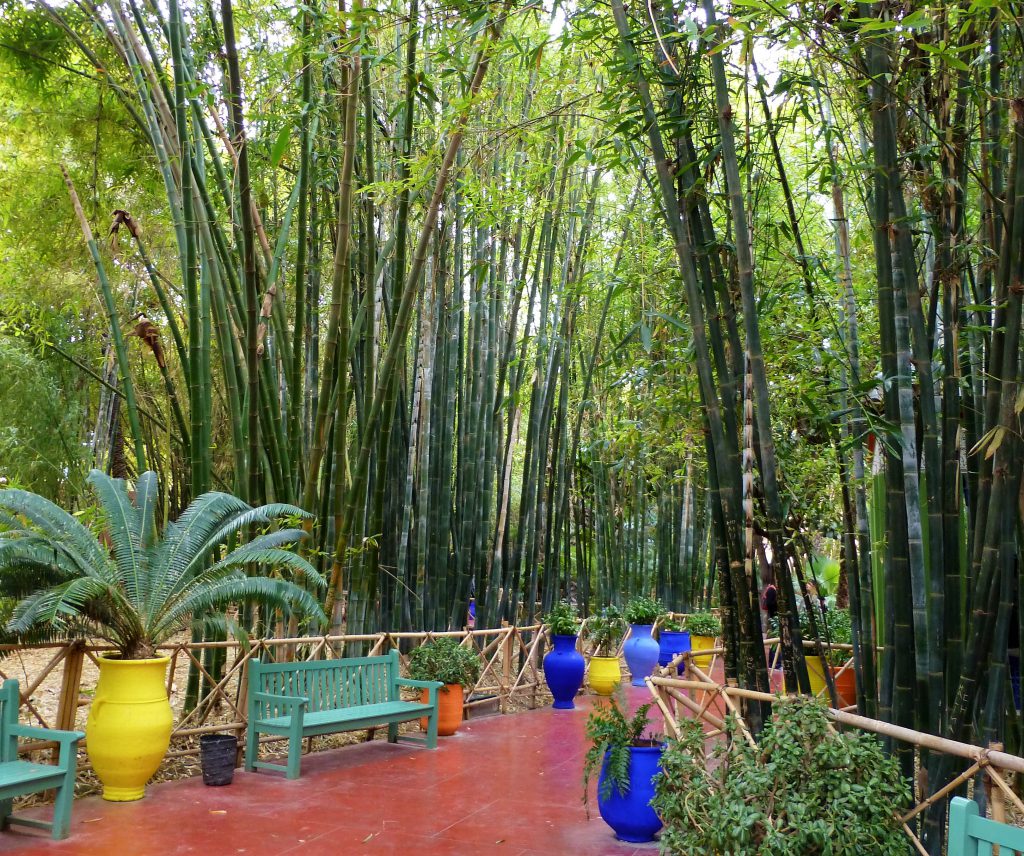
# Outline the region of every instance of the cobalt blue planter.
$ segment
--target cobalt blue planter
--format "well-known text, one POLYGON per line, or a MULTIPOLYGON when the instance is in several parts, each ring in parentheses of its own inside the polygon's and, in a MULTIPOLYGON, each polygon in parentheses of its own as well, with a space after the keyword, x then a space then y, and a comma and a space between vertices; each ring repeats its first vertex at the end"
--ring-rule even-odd
POLYGON ((652 638, 653 625, 645 625, 633 624, 630 637, 623 647, 623 653, 632 677, 632 686, 645 687, 644 678, 652 673, 654 668, 658 662, 659 654, 659 643, 652 638))
MULTIPOLYGON (((689 631, 674 631, 660 630, 659 635, 659 650, 658 665, 664 667, 677 655, 692 650, 689 631)), ((683 666, 676 667, 679 674, 683 673, 683 666)))
POLYGON ((606 754, 598 784, 598 804, 600 815, 613 830, 618 838, 626 842, 639 843, 652 841, 662 826, 662 822, 650 804, 655 794, 654 778, 660 769, 661 754, 664 748, 664 744, 651 747, 630 747, 629 788, 625 795, 621 794, 613 783, 610 795, 605 799, 601 799, 602 785, 606 778, 608 758, 606 754))
POLYGON ((574 699, 583 682, 585 669, 585 659, 576 649, 577 635, 559 635, 555 634, 551 636, 555 648, 544 657, 543 666, 546 681, 554 699, 553 708, 558 709, 575 709, 574 699))

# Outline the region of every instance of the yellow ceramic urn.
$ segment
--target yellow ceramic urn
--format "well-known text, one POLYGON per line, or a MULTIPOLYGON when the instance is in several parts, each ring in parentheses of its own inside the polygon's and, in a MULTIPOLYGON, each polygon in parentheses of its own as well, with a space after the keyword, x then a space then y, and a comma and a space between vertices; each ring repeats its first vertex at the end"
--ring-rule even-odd
POLYGON ((592 656, 590 660, 588 676, 588 682, 592 691, 600 695, 611 696, 622 680, 620 663, 618 657, 604 657, 592 656))
POLYGON ((123 660, 113 656, 99 658, 100 677, 89 714, 86 729, 87 752, 96 774, 104 786, 103 798, 112 801, 131 801, 144 797, 146 784, 162 762, 169 745, 173 719, 165 684, 168 657, 139 660, 123 660))
MULTIPOLYGON (((710 650, 717 647, 718 639, 714 637, 691 634, 691 651, 695 654, 699 651, 710 650)), ((693 663, 700 669, 705 672, 711 667, 712 661, 714 655, 706 654, 693 656, 693 663)))

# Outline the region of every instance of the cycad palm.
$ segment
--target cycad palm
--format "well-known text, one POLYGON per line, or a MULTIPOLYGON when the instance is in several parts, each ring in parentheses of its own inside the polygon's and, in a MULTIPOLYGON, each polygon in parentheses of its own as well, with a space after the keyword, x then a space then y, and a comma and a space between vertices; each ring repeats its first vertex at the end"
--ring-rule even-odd
POLYGON ((324 580, 308 562, 282 547, 298 542, 305 533, 292 527, 262 534, 221 557, 222 549, 231 536, 251 525, 266 525, 281 517, 309 517, 302 509, 281 503, 254 508, 227 493, 209 492, 195 499, 177 521, 168 525, 160 538, 156 523, 157 481, 155 473, 145 472, 136 483, 134 500, 130 498, 124 482, 94 470, 88 478, 101 502, 109 550, 78 520, 46 499, 21 490, 0 490, 0 595, 20 600, 6 629, 21 638, 88 636, 110 640, 126 660, 153 657, 158 646, 197 620, 223 622, 223 617, 209 618, 230 604, 252 603, 272 609, 290 610, 322 622, 323 612, 308 589, 280 577, 246 575, 247 566, 285 570, 311 588, 324 588, 324 580))

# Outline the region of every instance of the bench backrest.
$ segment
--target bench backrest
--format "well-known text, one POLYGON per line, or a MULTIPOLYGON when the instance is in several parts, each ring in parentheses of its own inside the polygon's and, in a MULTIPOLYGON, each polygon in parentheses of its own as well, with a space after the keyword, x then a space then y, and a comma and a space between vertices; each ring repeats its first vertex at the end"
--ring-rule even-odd
POLYGON ((950 805, 948 856, 991 856, 994 845, 1000 845, 1000 856, 1013 856, 1013 851, 1024 852, 1024 830, 980 816, 979 805, 974 801, 955 796, 950 805))
POLYGON ((18 681, 14 679, 7 679, 0 688, 0 762, 12 761, 17 760, 17 737, 10 734, 10 727, 18 722, 20 703, 20 694, 18 681))
POLYGON ((250 689, 258 692, 310 698, 307 711, 329 710, 399 700, 396 682, 400 675, 398 651, 393 649, 388 655, 370 657, 278 663, 264 663, 253 660, 250 664, 250 689))

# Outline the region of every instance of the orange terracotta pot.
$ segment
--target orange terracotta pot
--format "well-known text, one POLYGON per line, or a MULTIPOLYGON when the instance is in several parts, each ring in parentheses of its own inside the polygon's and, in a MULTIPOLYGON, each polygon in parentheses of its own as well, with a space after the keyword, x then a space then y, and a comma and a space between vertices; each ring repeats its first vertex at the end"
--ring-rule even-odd
MULTIPOLYGON (((450 736, 455 734, 461 724, 463 717, 464 694, 462 685, 457 684, 448 684, 438 690, 438 736, 450 736)), ((420 699, 424 703, 428 703, 428 690, 422 690, 420 699)), ((421 718, 420 723, 421 730, 428 730, 427 718, 421 718)))
POLYGON ((854 670, 852 666, 840 674, 841 667, 831 665, 830 669, 835 683, 839 706, 844 707, 856 704, 856 683, 854 670))

